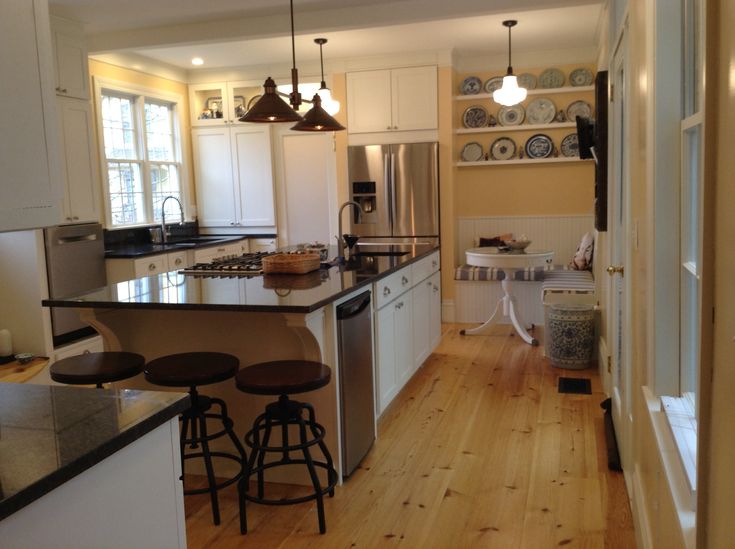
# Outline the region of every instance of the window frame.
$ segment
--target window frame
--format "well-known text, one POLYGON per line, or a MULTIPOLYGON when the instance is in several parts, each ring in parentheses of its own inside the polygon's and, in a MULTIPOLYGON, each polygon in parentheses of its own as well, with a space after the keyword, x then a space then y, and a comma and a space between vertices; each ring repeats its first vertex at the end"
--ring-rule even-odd
POLYGON ((178 172, 180 200, 184 210, 185 218, 189 219, 188 197, 189 191, 189 168, 187 163, 185 133, 182 129, 182 114, 188 106, 183 95, 137 85, 126 82, 94 76, 94 97, 100 171, 104 199, 105 227, 112 230, 151 226, 158 224, 153 209, 153 195, 150 165, 176 165, 178 172), (143 188, 145 221, 133 224, 113 225, 112 220, 108 168, 108 161, 118 161, 139 165, 143 188), (104 129, 102 115, 102 95, 107 91, 110 95, 130 98, 134 102, 133 122, 136 133, 135 148, 138 157, 134 160, 107 159, 104 141, 104 129), (145 101, 157 104, 171 105, 174 154, 176 158, 175 162, 168 161, 148 160, 146 127, 145 122, 145 101))

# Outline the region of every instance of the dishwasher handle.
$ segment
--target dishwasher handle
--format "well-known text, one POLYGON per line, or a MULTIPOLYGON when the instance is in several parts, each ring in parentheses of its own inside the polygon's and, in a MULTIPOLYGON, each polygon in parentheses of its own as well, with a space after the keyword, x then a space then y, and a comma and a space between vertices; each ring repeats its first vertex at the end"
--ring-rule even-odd
POLYGON ((349 301, 338 306, 336 315, 338 320, 344 320, 357 316, 370 305, 370 293, 366 293, 356 297, 349 301))

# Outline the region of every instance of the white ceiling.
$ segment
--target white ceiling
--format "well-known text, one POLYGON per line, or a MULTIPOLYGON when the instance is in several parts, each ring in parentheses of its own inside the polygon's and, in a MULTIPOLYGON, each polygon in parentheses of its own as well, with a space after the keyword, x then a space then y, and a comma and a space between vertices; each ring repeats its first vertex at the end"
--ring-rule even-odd
MULTIPOLYGON (((406 52, 453 51, 460 57, 505 53, 507 49, 507 31, 501 24, 503 19, 516 18, 520 22, 513 30, 513 51, 519 53, 552 50, 595 48, 602 1, 585 0, 294 0, 297 62, 318 60, 319 50, 312 40, 317 37, 328 38, 324 51, 326 61, 406 52)), ((291 53, 288 0, 94 0, 50 0, 51 13, 84 22, 92 52, 125 51, 189 71, 228 67, 290 63, 291 53), (202 57, 206 63, 199 69, 190 64, 194 56, 202 57)))

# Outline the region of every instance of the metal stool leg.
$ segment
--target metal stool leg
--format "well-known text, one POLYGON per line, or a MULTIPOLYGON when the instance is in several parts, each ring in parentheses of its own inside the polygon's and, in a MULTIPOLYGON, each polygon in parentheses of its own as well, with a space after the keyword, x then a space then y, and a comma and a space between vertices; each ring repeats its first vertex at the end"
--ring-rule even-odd
MULTIPOLYGON (((319 530, 322 535, 326 532, 326 526, 324 514, 322 490, 310 452, 308 447, 304 446, 302 450, 316 495, 317 508, 318 514, 319 530)), ((300 441, 304 445, 307 441, 306 424, 300 414, 297 419, 299 427, 300 441)))
MULTIPOLYGON (((337 477, 336 471, 331 454, 323 440, 319 440, 318 445, 325 458, 326 464, 327 462, 328 485, 332 485, 336 483, 337 477)), ((308 403, 304 403, 304 408, 307 409, 309 416, 308 424, 313 436, 318 439, 319 434, 316 428, 315 413, 313 406, 308 403)), ((330 497, 334 497, 335 492, 333 487, 329 492, 330 497)))
MULTIPOLYGON (((264 464, 265 456, 265 452, 260 450, 257 462, 259 470, 257 475, 258 489, 258 497, 262 499, 264 496, 264 472, 262 468, 264 464)), ((272 420, 270 417, 266 417, 266 423, 263 438, 262 446, 267 447, 269 443, 272 429, 272 420)))
POLYGON ((202 413, 199 417, 202 451, 206 469, 213 515, 214 525, 220 525, 220 516, 218 502, 216 483, 212 464, 212 460, 207 439, 206 417, 202 413))
POLYGON ((190 418, 185 415, 182 418, 182 425, 180 439, 180 449, 181 471, 181 478, 182 482, 184 481, 185 467, 185 458, 184 460, 185 452, 186 442, 189 431, 190 422, 190 418))
POLYGON ((238 483, 239 506, 240 524, 240 530, 241 534, 247 533, 246 502, 246 497, 249 487, 249 479, 257 457, 263 452, 259 448, 261 447, 258 427, 265 417, 262 413, 255 421, 253 427, 253 444, 249 459, 247 460, 243 476, 238 483))

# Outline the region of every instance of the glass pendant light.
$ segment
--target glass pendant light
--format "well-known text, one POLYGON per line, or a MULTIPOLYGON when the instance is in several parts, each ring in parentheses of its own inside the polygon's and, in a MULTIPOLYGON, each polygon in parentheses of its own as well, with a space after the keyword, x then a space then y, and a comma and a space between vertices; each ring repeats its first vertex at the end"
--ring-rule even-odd
POLYGON ((293 0, 290 0, 291 35, 292 49, 292 91, 289 97, 290 106, 277 94, 275 81, 269 76, 264 83, 264 93, 254 106, 245 113, 239 120, 243 122, 269 123, 274 122, 290 122, 302 120, 302 117, 293 109, 298 109, 302 102, 300 93, 298 91, 298 72, 295 61, 295 40, 294 33, 293 0))
POLYGON ((498 103, 505 106, 513 106, 523 101, 527 95, 527 89, 518 86, 517 78, 513 73, 511 59, 511 28, 517 24, 517 20, 506 20, 501 23, 508 28, 508 63, 507 74, 503 78, 503 83, 501 88, 493 92, 493 100, 498 103))
POLYGON ((328 41, 326 38, 317 38, 313 41, 319 45, 320 53, 321 75, 321 84, 318 93, 321 99, 322 106, 326 112, 333 116, 339 112, 340 108, 340 103, 332 97, 331 90, 326 85, 324 77, 323 55, 322 48, 328 41))

